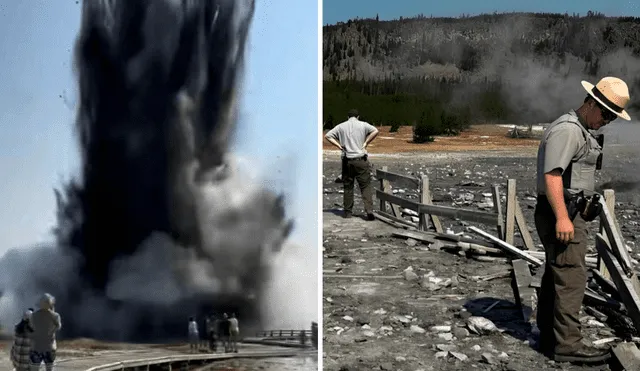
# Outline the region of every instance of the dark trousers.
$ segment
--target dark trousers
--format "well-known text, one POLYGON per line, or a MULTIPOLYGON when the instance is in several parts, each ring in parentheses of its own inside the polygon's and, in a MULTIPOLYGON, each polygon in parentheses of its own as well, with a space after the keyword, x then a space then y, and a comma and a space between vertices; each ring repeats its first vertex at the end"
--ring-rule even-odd
POLYGON ((545 269, 541 284, 537 312, 537 322, 540 332, 540 348, 541 352, 570 353, 582 347, 582 339, 579 313, 585 293, 586 279, 586 269, 587 237, 586 222, 578 215, 573 222, 575 238, 570 243, 564 244, 556 239, 555 225, 556 219, 551 207, 545 197, 539 197, 535 211, 535 224, 540 238, 545 249, 545 269))
POLYGON ((357 180, 363 200, 365 211, 368 214, 373 213, 373 202, 372 198, 373 194, 372 180, 370 170, 370 163, 365 157, 357 159, 347 159, 343 158, 342 163, 342 175, 344 190, 344 195, 343 206, 346 213, 352 213, 354 204, 354 185, 356 180, 357 180))

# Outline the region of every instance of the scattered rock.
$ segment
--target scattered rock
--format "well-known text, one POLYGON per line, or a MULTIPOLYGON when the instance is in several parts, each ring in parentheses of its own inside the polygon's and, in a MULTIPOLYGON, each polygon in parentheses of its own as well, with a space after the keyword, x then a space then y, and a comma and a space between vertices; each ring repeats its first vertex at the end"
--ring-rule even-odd
POLYGON ((451 341, 453 338, 453 334, 451 333, 438 333, 438 337, 446 341, 451 341))
POLYGON ((472 316, 467 319, 467 326, 471 332, 476 333, 474 334, 483 335, 498 332, 498 329, 494 323, 485 317, 472 316))
POLYGON ((430 327, 430 331, 433 332, 450 332, 451 330, 451 326, 445 325, 441 325, 439 326, 434 326, 430 327))
POLYGON ((451 351, 449 353, 454 357, 459 360, 463 362, 467 360, 468 358, 469 357, 464 354, 459 352, 455 352, 451 351))
POLYGON ((409 267, 403 271, 403 273, 405 280, 410 281, 417 281, 419 278, 419 276, 414 272, 412 267, 409 267))
POLYGON ((411 325, 410 327, 410 331, 414 333, 418 333, 421 334, 426 333, 426 330, 422 328, 419 326, 415 325, 411 325))
POLYGON ((457 349, 456 345, 452 344, 437 344, 436 347, 437 350, 442 351, 451 351, 457 349))
POLYGON ((498 364, 494 357, 491 353, 486 353, 486 352, 481 354, 482 361, 486 363, 491 365, 495 365, 498 364))
POLYGON ((455 337, 459 339, 463 339, 469 336, 469 331, 466 329, 457 327, 453 329, 453 334, 455 337))

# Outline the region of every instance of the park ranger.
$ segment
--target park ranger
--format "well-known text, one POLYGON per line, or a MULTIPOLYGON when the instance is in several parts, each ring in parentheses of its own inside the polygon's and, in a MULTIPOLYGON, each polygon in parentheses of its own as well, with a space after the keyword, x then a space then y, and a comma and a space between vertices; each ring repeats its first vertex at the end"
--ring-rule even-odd
POLYGON ((546 129, 538 150, 537 165, 537 187, 538 195, 535 213, 535 224, 546 254, 545 270, 541 284, 537 315, 537 323, 540 331, 539 350, 558 362, 602 362, 610 356, 609 351, 595 348, 584 343, 578 317, 585 291, 587 239, 586 222, 595 219, 597 211, 588 216, 574 206, 577 198, 583 196, 592 197, 595 187, 595 172, 601 166, 603 135, 595 136, 591 131, 599 129, 619 117, 625 120, 631 120, 624 108, 630 100, 627 84, 619 78, 605 76, 595 86, 585 81, 581 82, 588 94, 581 107, 561 116, 546 129))

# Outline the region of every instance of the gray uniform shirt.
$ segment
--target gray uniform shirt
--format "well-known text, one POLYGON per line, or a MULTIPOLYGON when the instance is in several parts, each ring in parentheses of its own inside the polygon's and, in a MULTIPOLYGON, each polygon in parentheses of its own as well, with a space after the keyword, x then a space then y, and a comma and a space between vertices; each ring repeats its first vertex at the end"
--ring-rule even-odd
POLYGON ((344 150, 344 154, 348 159, 363 157, 367 152, 362 149, 367 136, 377 130, 374 126, 366 122, 361 121, 354 117, 351 117, 350 119, 336 126, 325 135, 326 138, 331 138, 336 140, 340 143, 344 150))
POLYGON ((40 352, 42 353, 56 350, 57 346, 56 341, 56 333, 61 327, 61 319, 59 314, 52 310, 40 309, 33 313, 32 318, 32 326, 34 331, 31 335, 31 347, 33 351, 40 352))
MULTIPOLYGON (((539 146, 537 160, 537 193, 540 195, 546 195, 546 188, 544 175, 556 169, 560 169, 563 174, 573 159, 579 158, 585 150, 586 142, 583 131, 574 123, 568 122, 564 122, 547 129, 549 132, 546 140, 542 140, 539 146)), ((569 114, 577 118, 575 111, 571 110, 569 114)))

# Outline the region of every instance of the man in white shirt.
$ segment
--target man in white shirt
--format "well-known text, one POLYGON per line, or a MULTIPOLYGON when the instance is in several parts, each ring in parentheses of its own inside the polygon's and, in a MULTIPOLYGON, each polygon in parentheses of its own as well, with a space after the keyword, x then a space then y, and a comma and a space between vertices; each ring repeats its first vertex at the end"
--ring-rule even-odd
POLYGON ((339 124, 329 131, 325 136, 328 141, 342 151, 342 177, 344 188, 344 196, 343 200, 344 214, 345 219, 351 217, 353 213, 354 197, 354 193, 353 189, 356 179, 362 195, 367 220, 374 220, 373 207, 373 189, 371 183, 370 165, 366 148, 375 138, 378 134, 378 130, 370 124, 359 120, 359 115, 357 110, 353 109, 348 112, 348 120, 339 124))

